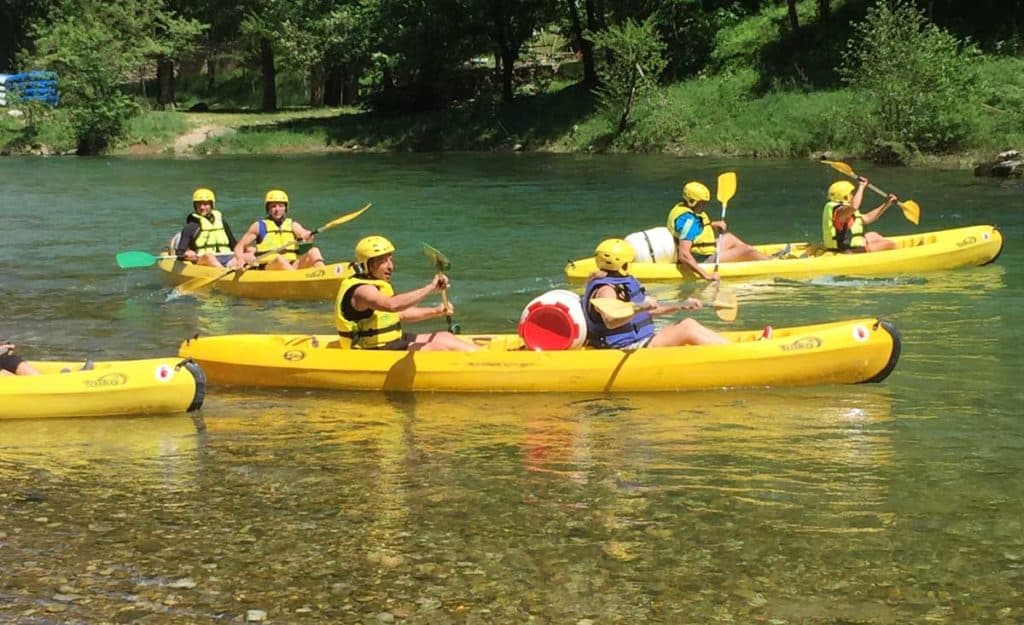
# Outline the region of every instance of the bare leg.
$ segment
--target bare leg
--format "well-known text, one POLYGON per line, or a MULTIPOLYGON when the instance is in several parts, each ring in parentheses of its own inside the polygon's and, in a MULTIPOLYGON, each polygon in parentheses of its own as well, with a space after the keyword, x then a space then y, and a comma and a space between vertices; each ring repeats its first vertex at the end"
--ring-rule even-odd
POLYGON ((294 270, 296 267, 283 256, 279 254, 266 264, 265 269, 270 270, 294 270))
POLYGON ((728 344, 728 340, 690 317, 658 331, 650 343, 648 347, 664 347, 690 345, 719 344, 728 344))
POLYGON ((18 365, 16 372, 17 375, 41 375, 41 373, 29 364, 23 361, 18 365))
MULTIPOLYGON (((245 265, 254 265, 256 262, 256 255, 251 252, 245 252, 242 256, 242 263, 245 265)), ((234 269, 240 268, 236 258, 232 257, 224 267, 234 269)))
POLYGON ((453 351, 472 352, 479 351, 479 347, 472 343, 461 339, 449 332, 444 331, 433 333, 416 335, 414 341, 409 347, 409 351, 453 351))
POLYGON ((324 266, 324 261, 321 252, 318 247, 312 247, 303 255, 297 260, 296 268, 301 269, 311 267, 315 267, 324 266))
POLYGON ((892 241, 875 232, 870 232, 865 234, 865 248, 867 252, 874 252, 888 250, 897 249, 898 245, 892 241))
POLYGON ((215 254, 209 253, 205 253, 199 257, 197 264, 207 266, 218 268, 222 268, 223 266, 221 262, 218 259, 215 254))
POLYGON ((721 257, 720 262, 753 261, 769 260, 771 257, 760 252, 752 246, 746 243, 734 235, 728 232, 721 235, 721 257))

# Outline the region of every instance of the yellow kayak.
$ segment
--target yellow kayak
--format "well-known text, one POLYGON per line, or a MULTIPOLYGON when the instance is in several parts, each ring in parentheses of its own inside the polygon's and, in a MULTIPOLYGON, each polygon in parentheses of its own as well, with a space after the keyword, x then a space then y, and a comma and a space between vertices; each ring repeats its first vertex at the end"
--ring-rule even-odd
MULTIPOLYGON (((728 262, 719 264, 718 270, 722 279, 729 279, 783 276, 787 277, 829 275, 858 276, 896 274, 909 274, 948 269, 964 266, 979 266, 993 262, 1000 254, 1003 243, 1002 235, 994 226, 980 225, 911 235, 886 237, 900 245, 898 249, 878 252, 845 254, 826 251, 818 245, 805 242, 754 246, 764 253, 771 255, 779 252, 789 245, 790 251, 782 258, 763 261, 728 262)), ((671 262, 632 262, 628 270, 640 281, 693 281, 698 279, 695 273, 685 266, 671 262)), ((569 262, 564 270, 569 280, 584 281, 596 270, 594 259, 589 257, 569 262)), ((714 263, 701 264, 708 273, 714 270, 714 263)))
MULTIPOLYGON (((243 272, 232 272, 209 285, 209 289, 238 297, 262 299, 313 300, 334 300, 341 281, 351 273, 350 262, 340 262, 319 267, 290 271, 250 269, 243 272)), ((156 263, 166 284, 176 286, 198 277, 213 278, 224 274, 226 270, 170 259, 163 259, 156 263)))
POLYGON ((199 409, 205 396, 206 379, 201 367, 194 362, 173 358, 157 358, 140 360, 99 362, 86 364, 81 362, 29 362, 43 375, 33 376, 0 375, 0 418, 61 417, 95 417, 179 413, 199 409))
POLYGON ((674 391, 740 387, 788 386, 841 383, 877 382, 886 378, 896 365, 900 351, 900 338, 892 324, 873 317, 798 327, 776 328, 771 339, 760 340, 761 330, 722 333, 734 342, 728 345, 649 348, 635 351, 582 349, 558 351, 525 350, 518 334, 463 335, 484 349, 472 353, 351 350, 332 335, 241 334, 200 337, 182 342, 178 353, 201 364, 211 382, 224 385, 390 391, 523 392, 597 392, 674 391))

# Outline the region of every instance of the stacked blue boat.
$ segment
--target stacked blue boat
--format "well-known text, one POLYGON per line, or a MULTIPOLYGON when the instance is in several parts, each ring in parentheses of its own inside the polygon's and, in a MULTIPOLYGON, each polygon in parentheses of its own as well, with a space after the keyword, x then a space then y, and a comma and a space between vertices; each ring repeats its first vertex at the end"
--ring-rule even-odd
POLYGON ((14 105, 21 102, 36 101, 42 102, 51 106, 56 106, 59 101, 59 95, 57 87, 57 73, 50 71, 38 71, 38 70, 12 74, 0 74, 0 106, 14 105))

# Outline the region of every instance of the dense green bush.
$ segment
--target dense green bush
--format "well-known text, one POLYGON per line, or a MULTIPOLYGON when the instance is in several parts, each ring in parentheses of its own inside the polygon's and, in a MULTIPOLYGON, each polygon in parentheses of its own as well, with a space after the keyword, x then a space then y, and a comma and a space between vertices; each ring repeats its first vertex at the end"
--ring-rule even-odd
POLYGON ((639 99, 655 90, 659 78, 666 65, 664 56, 665 44, 658 38, 652 18, 640 23, 628 18, 624 23, 590 34, 596 50, 600 52, 599 57, 604 59, 597 71, 602 83, 596 90, 602 113, 619 133, 623 132, 630 123, 630 117, 639 99))
POLYGON ((854 25, 854 34, 848 42, 846 62, 839 70, 852 88, 865 95, 866 115, 857 120, 872 143, 887 151, 915 151, 944 153, 966 148, 977 127, 983 88, 977 67, 979 53, 970 42, 960 41, 931 22, 907 0, 880 1, 868 11, 865 20, 854 25))

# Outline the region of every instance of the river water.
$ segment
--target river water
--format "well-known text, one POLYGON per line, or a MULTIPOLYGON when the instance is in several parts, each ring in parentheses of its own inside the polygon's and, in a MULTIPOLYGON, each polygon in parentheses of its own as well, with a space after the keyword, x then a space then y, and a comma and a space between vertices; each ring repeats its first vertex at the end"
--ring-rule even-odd
MULTIPOLYGON (((735 327, 785 326, 870 314, 892 319, 903 335, 903 355, 894 373, 882 384, 652 395, 415 395, 210 388, 197 422, 187 416, 0 422, 0 623, 228 623, 260 618, 272 623, 965 623, 1024 622, 1024 434, 1018 373, 1022 370, 1024 186, 974 178, 967 172, 863 168, 873 183, 921 203, 921 226, 910 225, 893 209, 878 226, 891 235, 983 223, 1000 225, 1007 247, 994 265, 916 276, 755 281, 736 285, 741 309, 735 327)), ((264 191, 277 186, 291 194, 293 216, 311 229, 372 200, 370 211, 318 240, 330 260, 348 258, 355 240, 370 233, 387 234, 398 246, 396 287, 409 289, 428 281, 433 270, 419 248, 427 241, 450 256, 456 318, 467 331, 511 331, 530 298, 564 285, 564 262, 590 254, 596 241, 661 224, 684 182, 734 169, 740 185, 727 213, 731 230, 753 243, 817 238, 824 190, 838 175, 817 163, 618 156, 410 154, 198 160, 0 158, 3 186, 0 258, 0 337, 14 339, 22 354, 41 359, 122 359, 169 355, 194 332, 332 332, 331 303, 253 302, 218 296, 171 298, 153 269, 117 270, 113 255, 129 248, 156 252, 184 219, 193 187, 211 186, 237 234, 259 215, 264 191)), ((666 300, 689 292, 671 284, 654 290, 666 300)), ((680 370, 679 375, 715 376, 714 370, 680 370)))

